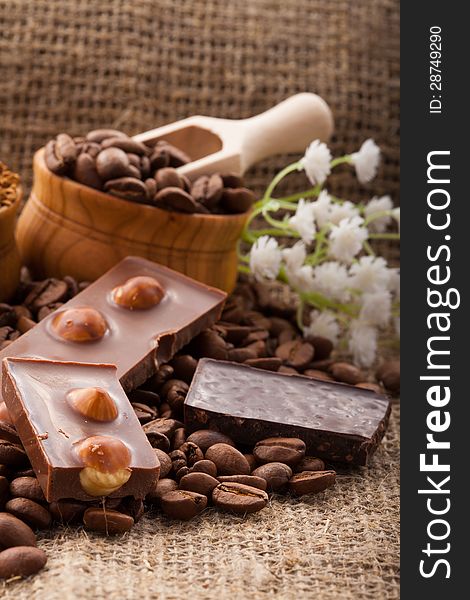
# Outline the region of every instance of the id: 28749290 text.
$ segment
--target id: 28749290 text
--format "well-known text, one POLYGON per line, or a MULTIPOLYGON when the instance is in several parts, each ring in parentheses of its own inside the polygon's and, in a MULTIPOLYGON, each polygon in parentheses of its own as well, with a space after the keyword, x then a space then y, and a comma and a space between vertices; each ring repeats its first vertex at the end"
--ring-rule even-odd
POLYGON ((442 110, 442 72, 441 68, 442 58, 442 45, 441 26, 431 26, 429 30, 429 87, 431 94, 431 98, 429 104, 429 114, 441 114, 442 110))

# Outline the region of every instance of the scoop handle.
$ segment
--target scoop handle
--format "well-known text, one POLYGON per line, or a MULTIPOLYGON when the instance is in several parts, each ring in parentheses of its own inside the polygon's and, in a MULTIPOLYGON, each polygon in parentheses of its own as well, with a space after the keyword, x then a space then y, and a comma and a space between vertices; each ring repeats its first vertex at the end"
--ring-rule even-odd
POLYGON ((327 103, 318 95, 311 93, 300 93, 285 100, 276 106, 256 116, 238 122, 242 125, 241 164, 243 172, 260 160, 281 153, 294 153, 303 152, 310 142, 316 139, 327 142, 333 131, 333 120, 332 113, 327 103))

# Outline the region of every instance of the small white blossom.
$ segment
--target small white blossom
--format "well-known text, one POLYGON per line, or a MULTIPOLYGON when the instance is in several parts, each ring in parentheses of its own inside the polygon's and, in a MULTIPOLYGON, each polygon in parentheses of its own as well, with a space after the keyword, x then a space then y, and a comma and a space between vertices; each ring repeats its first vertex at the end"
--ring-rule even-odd
POLYGON ((330 211, 332 204, 331 197, 326 190, 322 190, 319 195, 317 200, 312 203, 312 208, 313 212, 318 228, 321 228, 330 221, 330 211))
POLYGON ((290 226, 299 234, 304 242, 308 244, 312 242, 315 234, 315 225, 313 209, 312 210, 313 205, 311 202, 307 202, 303 199, 300 199, 298 203, 295 215, 290 218, 289 221, 290 226))
POLYGON ((400 299, 400 276, 399 269, 388 269, 389 277, 388 281, 387 286, 391 293, 398 299, 400 299))
POLYGON ((332 224, 338 225, 343 219, 349 219, 354 217, 359 216, 359 211, 351 201, 345 201, 340 204, 332 204, 330 209, 329 220, 332 224))
POLYGON ((400 233, 400 207, 396 207, 398 208, 393 209, 392 213, 392 217, 394 218, 398 225, 398 229, 400 233))
POLYGON ((305 261, 307 254, 305 244, 301 241, 299 241, 293 246, 282 250, 282 256, 286 265, 286 268, 291 271, 295 271, 301 267, 305 261))
POLYGON ((352 354, 355 363, 363 367, 370 367, 373 363, 375 359, 377 350, 377 332, 376 328, 370 326, 359 320, 354 320, 351 324, 349 332, 350 336, 349 341, 349 349, 352 354))
POLYGON ((336 259, 346 263, 351 263, 353 259, 361 250, 364 242, 368 237, 368 233, 367 229, 363 227, 363 219, 357 216, 350 219, 343 219, 337 226, 333 224, 330 236, 330 255, 336 259))
POLYGON ((391 313, 391 294, 387 289, 370 293, 367 293, 362 296, 362 305, 359 317, 361 321, 370 325, 383 327, 387 325, 390 319, 391 313))
POLYGON ((335 261, 329 261, 315 267, 314 271, 313 290, 320 293, 329 299, 344 302, 348 301, 350 296, 349 287, 349 279, 347 270, 345 266, 335 261))
POLYGON ((331 167, 332 155, 327 145, 319 140, 315 140, 307 148, 304 156, 300 161, 301 169, 305 170, 306 174, 312 185, 322 184, 330 173, 331 171, 331 167))
POLYGON ((318 311, 312 311, 310 314, 310 322, 308 326, 304 328, 303 332, 305 338, 318 336, 329 339, 336 346, 340 332, 340 327, 332 312, 326 311, 320 312, 318 311))
POLYGON ((293 270, 286 269, 287 275, 290 285, 298 291, 303 292, 307 292, 312 290, 313 284, 313 270, 312 266, 308 265, 304 265, 293 270))
POLYGON ((282 256, 276 240, 268 236, 262 236, 252 246, 250 254, 250 268, 255 277, 258 281, 265 278, 270 279, 275 279, 279 272, 282 256))
POLYGON ((380 159, 380 149, 372 139, 367 139, 362 145, 359 151, 350 155, 355 168, 358 179, 361 183, 366 183, 372 180, 376 175, 380 159))
MULTIPOLYGON (((375 197, 371 199, 364 209, 365 218, 375 217, 373 216, 383 212, 390 211, 393 209, 393 204, 390 196, 384 196, 379 198, 375 197)), ((391 221, 391 216, 387 215, 381 215, 374 218, 369 222, 368 227, 370 231, 381 233, 384 232, 391 221)))
POLYGON ((351 266, 349 271, 351 278, 350 284, 352 288, 356 289, 363 292, 372 292, 387 288, 390 276, 390 271, 387 267, 387 263, 382 257, 366 256, 361 256, 358 261, 351 266))

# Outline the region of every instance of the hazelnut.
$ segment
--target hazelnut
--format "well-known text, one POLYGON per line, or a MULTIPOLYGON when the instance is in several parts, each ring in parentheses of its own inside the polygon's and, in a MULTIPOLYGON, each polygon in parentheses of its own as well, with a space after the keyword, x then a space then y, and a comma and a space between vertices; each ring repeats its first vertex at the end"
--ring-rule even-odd
POLYGON ((60 312, 53 317, 51 325, 52 331, 61 338, 68 341, 80 343, 94 341, 101 339, 108 329, 106 321, 99 311, 93 308, 87 307, 68 309, 60 312))
POLYGON ((138 276, 129 279, 122 285, 113 289, 112 294, 112 300, 119 306, 132 310, 144 310, 158 305, 161 301, 164 295, 164 291, 161 285, 155 278, 146 276, 138 276))
POLYGON ((131 475, 130 463, 131 457, 129 450, 125 444, 118 439, 107 436, 93 436, 84 440, 78 447, 78 454, 85 466, 80 472, 80 482, 83 489, 91 496, 105 496, 114 492, 127 482, 131 475))
POLYGON ((118 415, 118 410, 115 402, 106 390, 96 387, 90 387, 88 388, 74 389, 67 394, 67 400, 71 403, 75 410, 85 417, 98 421, 106 422, 114 420, 118 415))

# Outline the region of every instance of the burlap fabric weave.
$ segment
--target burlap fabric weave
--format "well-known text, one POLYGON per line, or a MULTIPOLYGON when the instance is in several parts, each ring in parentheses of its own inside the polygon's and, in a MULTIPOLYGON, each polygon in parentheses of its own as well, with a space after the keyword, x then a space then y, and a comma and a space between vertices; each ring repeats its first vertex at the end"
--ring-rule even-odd
MULTIPOLYGON (((390 193, 398 203, 399 14, 398 0, 237 0, 184 1, 164 0, 0 0, 0 158, 20 173, 27 187, 31 184, 31 154, 60 130, 78 134, 98 126, 113 126, 134 134, 195 113, 239 119, 260 112, 297 91, 315 91, 324 97, 333 109, 337 128, 332 145, 335 154, 355 151, 366 137, 374 137, 383 149, 385 159, 377 180, 362 190, 347 171, 335 176, 334 191, 339 195, 358 197, 390 193)), ((162 598, 278 598, 355 599, 398 598, 398 484, 398 410, 395 406, 390 432, 369 468, 340 474, 338 485, 327 493, 301 501, 276 496, 270 508, 246 519, 209 510, 189 524, 146 518, 124 538, 106 539, 74 529, 54 531, 40 542, 49 554, 48 568, 30 581, 0 585, 1 599, 35 600, 162 598)), ((279 158, 267 161, 252 171, 248 182, 260 191, 286 159, 279 158)))

